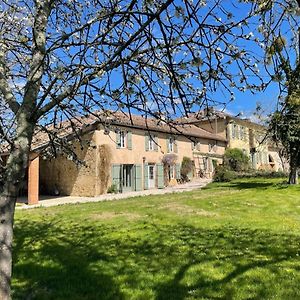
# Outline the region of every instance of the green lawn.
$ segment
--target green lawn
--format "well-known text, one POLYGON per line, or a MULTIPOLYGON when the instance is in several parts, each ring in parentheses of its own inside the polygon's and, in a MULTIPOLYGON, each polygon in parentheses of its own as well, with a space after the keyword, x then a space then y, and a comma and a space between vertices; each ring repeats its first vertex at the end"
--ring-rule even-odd
POLYGON ((16 212, 13 281, 13 299, 81 299, 159 299, 163 300, 198 299, 300 299, 300 186, 289 187, 281 183, 283 179, 245 179, 226 184, 211 184, 206 189, 182 194, 173 194, 135 198, 119 201, 77 205, 69 205, 51 208, 16 212))

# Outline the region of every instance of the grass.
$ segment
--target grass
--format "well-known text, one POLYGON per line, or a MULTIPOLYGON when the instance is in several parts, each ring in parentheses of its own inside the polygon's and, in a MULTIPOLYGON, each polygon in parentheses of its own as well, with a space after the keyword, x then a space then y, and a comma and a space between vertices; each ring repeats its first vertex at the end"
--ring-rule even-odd
POLYGON ((281 183, 281 179, 258 179, 240 180, 224 184, 211 184, 203 190, 184 193, 134 198, 119 201, 77 205, 69 205, 44 209, 37 209, 16 212, 13 279, 13 299, 81 299, 142 299, 174 300, 185 299, 300 299, 300 186, 289 187, 281 183))

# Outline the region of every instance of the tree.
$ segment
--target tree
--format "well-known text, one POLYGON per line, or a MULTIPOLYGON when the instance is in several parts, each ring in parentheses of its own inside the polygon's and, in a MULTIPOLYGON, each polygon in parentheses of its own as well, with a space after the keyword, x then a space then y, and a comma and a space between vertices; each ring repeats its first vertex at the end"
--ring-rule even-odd
POLYGON ((185 182, 187 182, 189 181, 188 174, 192 172, 194 168, 194 163, 189 157, 185 157, 185 155, 182 160, 180 172, 182 180, 185 182))
POLYGON ((10 288, 14 210, 18 192, 24 180, 33 138, 42 131, 51 137, 51 149, 66 144, 65 138, 58 134, 61 121, 68 121, 76 136, 78 124, 83 121, 80 117, 88 113, 101 116, 100 120, 105 123, 106 117, 118 110, 123 110, 129 113, 138 111, 145 116, 149 115, 158 118, 163 111, 166 120, 171 120, 173 116, 182 113, 186 114, 194 107, 200 107, 228 102, 212 101, 214 92, 222 88, 227 98, 234 99, 233 88, 241 89, 241 83, 246 81, 251 89, 261 90, 262 79, 258 76, 257 61, 244 50, 239 50, 239 41, 252 38, 247 26, 249 20, 256 12, 239 13, 239 18, 234 19, 231 11, 237 10, 229 1, 204 1, 145 0, 141 1, 103 0, 2 0, 0 16, 0 110, 6 112, 7 116, 0 119, 0 146, 9 154, 1 166, 3 182, 0 199, 0 299, 10 299, 10 288), (249 75, 255 75, 258 83, 250 84, 245 78, 249 75))
POLYGON ((300 130, 299 128, 300 116, 300 46, 299 42, 300 36, 300 25, 299 21, 300 5, 300 1, 270 1, 253 1, 253 9, 260 9, 257 25, 260 45, 264 50, 264 61, 265 69, 271 81, 278 83, 279 89, 278 107, 270 119, 270 132, 273 139, 284 147, 290 163, 290 167, 289 184, 295 184, 298 182, 297 177, 297 173, 300 166, 300 130))
POLYGON ((230 169, 231 170, 239 172, 242 171, 249 169, 249 157, 245 154, 244 154, 242 150, 237 148, 233 148, 229 149, 226 149, 224 156, 224 166, 230 169))

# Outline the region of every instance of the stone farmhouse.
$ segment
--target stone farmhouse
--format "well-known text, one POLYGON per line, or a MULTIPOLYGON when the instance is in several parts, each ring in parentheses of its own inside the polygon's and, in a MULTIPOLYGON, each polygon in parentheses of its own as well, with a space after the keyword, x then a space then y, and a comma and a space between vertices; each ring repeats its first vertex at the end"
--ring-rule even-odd
POLYGON ((55 131, 60 138, 64 138, 74 151, 67 154, 65 149, 58 150, 55 157, 50 158, 45 154, 46 150, 53 142, 51 136, 44 133, 37 133, 33 141, 28 170, 27 184, 24 186, 23 195, 28 195, 28 204, 34 204, 39 201, 39 195, 59 195, 88 196, 92 197, 112 191, 121 192, 160 188, 177 183, 180 178, 180 168, 183 157, 189 157, 193 162, 194 170, 189 174, 189 178, 198 177, 212 178, 215 166, 222 163, 223 156, 226 148, 240 148, 250 157, 253 169, 268 169, 277 171, 284 169, 284 163, 279 154, 279 148, 271 144, 265 137, 266 128, 247 119, 243 119, 218 111, 201 111, 189 115, 188 118, 180 118, 170 124, 153 118, 146 118, 140 115, 131 115, 119 112, 109 114, 105 118, 98 114, 93 114, 77 119, 72 124, 63 121, 59 128, 50 128, 49 133, 55 131), (80 141, 74 138, 74 126, 79 129, 75 134, 81 136, 80 141), (74 155, 80 163, 74 164, 74 155))
POLYGON ((225 151, 226 143, 226 138, 190 124, 167 124, 163 120, 159 121, 151 118, 145 118, 139 115, 130 115, 118 112, 102 119, 97 115, 91 115, 76 120, 77 126, 80 130, 81 141, 73 140, 73 132, 69 123, 65 122, 59 130, 58 135, 68 140, 74 149, 74 154, 66 155, 65 151, 57 152, 56 157, 50 158, 44 154, 45 150, 53 141, 44 134, 36 134, 33 143, 31 157, 28 169, 28 183, 24 188, 23 195, 28 194, 28 204, 37 204, 40 195, 54 195, 95 196, 105 193, 112 188, 118 192, 137 191, 145 189, 162 188, 171 184, 177 184, 177 180, 180 179, 180 168, 183 157, 189 157, 194 163, 194 171, 188 176, 193 177, 203 176, 211 178, 215 165, 222 163, 222 157, 225 151), (71 155, 75 155, 84 164, 75 164, 71 155))
POLYGON ((281 171, 286 170, 287 166, 286 161, 281 154, 281 148, 277 146, 266 137, 266 127, 251 121, 248 119, 244 119, 210 108, 210 109, 191 114, 186 118, 179 119, 181 124, 190 125, 194 125, 207 131, 227 139, 227 148, 236 148, 240 149, 249 156, 252 167, 257 170, 266 170, 281 171))

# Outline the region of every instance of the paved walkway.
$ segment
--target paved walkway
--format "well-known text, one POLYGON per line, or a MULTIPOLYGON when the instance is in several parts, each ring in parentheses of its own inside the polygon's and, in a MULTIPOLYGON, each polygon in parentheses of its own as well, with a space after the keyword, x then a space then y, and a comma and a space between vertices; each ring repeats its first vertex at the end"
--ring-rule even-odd
MULTIPOLYGON (((61 205, 68 204, 72 204, 93 202, 97 202, 115 200, 150 195, 158 195, 163 194, 183 192, 201 188, 205 186, 212 181, 210 179, 197 179, 190 182, 184 184, 180 184, 175 186, 167 187, 164 189, 155 189, 139 191, 135 191, 117 194, 106 194, 94 197, 84 197, 64 196, 56 197, 46 196, 42 196, 38 204, 34 205, 28 205, 25 203, 18 203, 15 209, 29 209, 39 207, 48 207, 61 205)), ((27 199, 20 199, 22 202, 27 199)))

